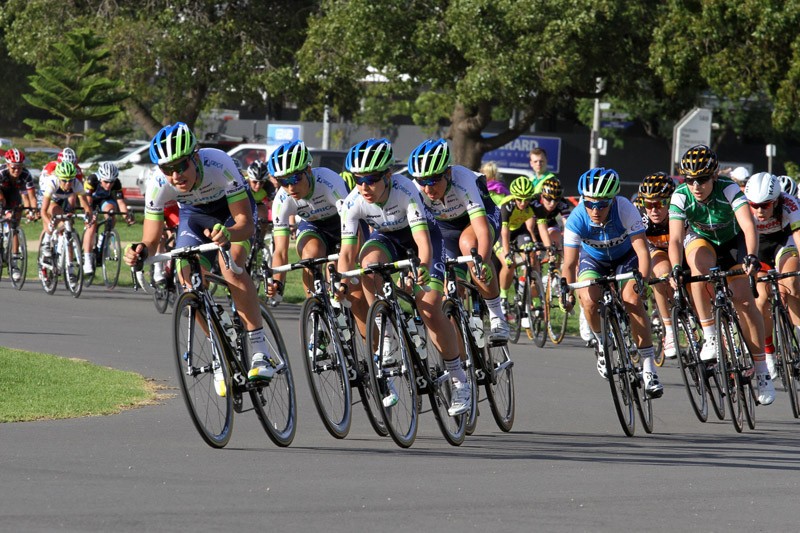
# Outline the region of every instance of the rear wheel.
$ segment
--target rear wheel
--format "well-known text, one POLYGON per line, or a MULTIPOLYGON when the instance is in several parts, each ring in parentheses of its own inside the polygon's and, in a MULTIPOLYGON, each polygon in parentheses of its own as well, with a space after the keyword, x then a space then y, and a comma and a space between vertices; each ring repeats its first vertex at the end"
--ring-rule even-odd
MULTIPOLYGON (((521 310, 520 297, 518 296, 513 299, 513 304, 507 301, 506 304, 508 308, 507 319, 510 331, 510 342, 516 344, 519 340, 522 328, 521 325, 521 318, 522 314, 521 310)), ((517 291, 517 287, 519 282, 518 278, 515 274, 512 280, 510 291, 517 291)))
POLYGON ((118 282, 122 258, 120 238, 116 228, 108 232, 103 244, 102 257, 102 266, 104 282, 107 289, 112 289, 116 286, 118 282))
POLYGON ((513 368, 513 362, 510 357, 510 351, 507 345, 491 345, 487 343, 484 349, 484 356, 487 368, 484 377, 487 396, 495 422, 502 431, 509 432, 513 426, 515 415, 515 398, 513 368))
POLYGON ((351 423, 352 403, 350 382, 340 339, 334 325, 330 323, 323 303, 316 296, 305 300, 301 312, 301 323, 300 336, 307 377, 317 411, 327 431, 336 438, 345 438, 349 432, 351 423))
POLYGON ((554 344, 559 344, 565 336, 569 314, 561 307, 561 273, 556 269, 551 269, 547 279, 544 302, 545 306, 545 318, 547 325, 549 337, 554 344))
MULTIPOLYGON (((208 326, 202 301, 195 293, 190 292, 182 294, 176 303, 174 316, 173 337, 174 353, 181 392, 193 423, 205 442, 214 448, 222 448, 229 442, 232 432, 234 415, 232 385, 227 360, 221 353, 216 356, 209 335, 205 331, 208 326), (217 393, 214 382, 214 368, 219 367, 223 374, 226 396, 221 396, 217 393)), ((212 334, 220 350, 222 334, 219 325, 212 321, 212 334)))
POLYGON ((706 392, 705 364, 700 359, 697 341, 699 337, 698 332, 692 328, 688 319, 681 311, 674 307, 672 315, 672 322, 676 339, 676 348, 682 376, 687 393, 694 413, 701 422, 706 422, 708 414, 708 398, 706 392))
POLYGON ((7 248, 6 252, 8 258, 7 263, 9 266, 9 276, 15 289, 21 290, 26 280, 27 272, 27 264, 28 256, 27 243, 25 234, 20 228, 16 228, 11 234, 12 237, 7 244, 7 248), (16 236, 18 241, 18 249, 17 254, 13 253, 13 237, 16 236), (15 274, 19 277, 15 280, 15 274))
POLYGON ((397 328, 393 311, 389 303, 383 300, 377 300, 370 306, 367 318, 367 346, 373 355, 369 370, 374 391, 381 406, 381 413, 389 434, 398 446, 406 448, 412 445, 416 437, 418 426, 418 402, 416 376, 405 341, 404 333, 397 328))
POLYGON ((348 311, 347 315, 351 333, 351 348, 354 359, 352 367, 350 368, 351 386, 356 386, 360 396, 362 405, 366 413, 371 426, 378 435, 384 437, 389 435, 380 412, 381 408, 380 399, 376 395, 370 380, 369 365, 372 364, 371 351, 367 349, 366 339, 362 337, 355 325, 352 316, 348 311))
POLYGON ((539 272, 531 271, 528 280, 527 286, 529 293, 527 299, 529 303, 528 308, 529 325, 528 334, 529 338, 534 341, 534 344, 540 348, 544 346, 547 338, 547 327, 543 305, 543 301, 545 297, 545 293, 539 272))
POLYGON ((800 363, 800 347, 793 327, 785 309, 779 308, 772 313, 775 318, 775 327, 776 351, 779 356, 779 363, 781 370, 783 385, 789 396, 793 415, 796 418, 800 417, 800 398, 798 398, 797 370, 800 363))

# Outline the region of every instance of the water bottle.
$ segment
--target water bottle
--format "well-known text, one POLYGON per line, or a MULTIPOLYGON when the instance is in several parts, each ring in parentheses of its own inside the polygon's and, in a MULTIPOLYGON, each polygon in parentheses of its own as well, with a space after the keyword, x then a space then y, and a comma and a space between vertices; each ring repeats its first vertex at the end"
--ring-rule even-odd
POLYGON ((484 324, 480 317, 476 316, 471 316, 469 322, 470 330, 475 341, 477 347, 481 349, 485 346, 484 329, 483 330, 484 324))
POLYGON ((350 331, 346 317, 343 311, 339 311, 339 312, 336 316, 337 325, 340 332, 341 338, 345 341, 349 341, 351 337, 351 331, 350 331))
POLYGON ((236 346, 237 334, 230 315, 228 313, 221 305, 217 304, 216 309, 222 326, 226 334, 229 338, 232 346, 236 346))
POLYGON ((97 246, 97 250, 102 252, 104 239, 104 232, 101 232, 98 236, 97 246))
POLYGON ((409 334, 420 356, 420 358, 424 359, 427 357, 427 353, 425 349, 426 344, 424 340, 420 335, 417 326, 414 315, 407 315, 407 326, 409 334))

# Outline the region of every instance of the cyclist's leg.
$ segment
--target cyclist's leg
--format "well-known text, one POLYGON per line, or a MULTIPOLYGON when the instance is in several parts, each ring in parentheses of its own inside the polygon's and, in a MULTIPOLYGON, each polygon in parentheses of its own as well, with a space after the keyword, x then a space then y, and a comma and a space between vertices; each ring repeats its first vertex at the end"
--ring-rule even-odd
MULTIPOLYGON (((788 309, 793 323, 800 331, 800 276, 785 279, 780 281, 781 291, 785 303, 788 309)), ((794 272, 800 270, 800 257, 798 257, 798 250, 794 244, 794 240, 790 237, 786 245, 778 251, 776 258, 776 264, 781 273, 788 272, 794 272)))
MULTIPOLYGON (((662 283, 652 286, 654 296, 664 328, 665 337, 664 346, 666 358, 675 358, 677 354, 675 347, 673 326, 672 328, 671 313, 669 303, 669 297, 670 287, 668 283, 662 283)), ((668 275, 670 272, 670 264, 668 254, 663 250, 651 250, 651 254, 652 276, 658 278, 668 275)))
MULTIPOLYGON (((598 372, 602 377, 607 378, 606 362, 603 353, 604 344, 601 331, 602 326, 601 322, 599 301, 602 296, 602 290, 599 286, 593 285, 576 291, 581 305, 581 312, 585 316, 595 348, 596 363, 598 372)), ((582 281, 599 278, 610 273, 610 266, 594 259, 581 250, 579 255, 578 272, 578 281, 582 281)))
MULTIPOLYGON (((322 235, 314 229, 307 227, 312 224, 302 221, 298 225, 298 230, 296 244, 297 253, 301 259, 306 259, 324 257, 327 253, 327 248, 326 243, 322 235)), ((313 277, 308 271, 304 269, 302 275, 303 285, 307 295, 310 291, 313 283, 313 277)))
MULTIPOLYGON (((716 360, 717 333, 714 326, 713 310, 710 296, 711 292, 707 283, 692 283, 690 287, 690 291, 697 315, 703 330, 703 335, 705 340, 700 354, 703 361, 710 362, 716 360)), ((717 252, 711 243, 701 238, 692 232, 688 232, 685 243, 686 262, 690 269, 692 275, 706 275, 717 263, 717 252)))

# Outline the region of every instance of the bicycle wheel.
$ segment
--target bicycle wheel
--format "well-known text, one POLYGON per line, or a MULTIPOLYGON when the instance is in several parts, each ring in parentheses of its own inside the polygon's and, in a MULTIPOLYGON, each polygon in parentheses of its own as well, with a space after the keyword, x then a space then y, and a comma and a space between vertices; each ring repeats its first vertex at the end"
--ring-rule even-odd
POLYGON ((221 346, 223 335, 218 324, 212 319, 210 335, 205 331, 209 328, 202 300, 195 292, 186 292, 177 300, 174 314, 173 337, 174 354, 181 392, 193 423, 205 442, 214 448, 223 448, 229 441, 232 433, 234 416, 233 403, 233 394, 229 392, 224 396, 217 395, 214 383, 214 366, 215 358, 222 371, 226 390, 233 391, 227 359, 218 347, 218 356, 214 356, 215 347, 211 343, 212 336, 217 346, 221 346))
POLYGON ((741 397, 745 419, 750 429, 755 429, 756 424, 755 407, 757 403, 757 395, 756 388, 753 384, 753 380, 755 376, 755 365, 750 351, 745 342, 741 327, 735 319, 732 323, 734 327, 733 331, 735 335, 734 342, 738 347, 736 354, 738 361, 737 367, 742 390, 742 397, 741 397))
POLYGON ((21 290, 25 283, 27 275, 27 264, 28 256, 27 243, 24 231, 17 227, 12 234, 12 239, 8 242, 7 253, 9 269, 9 276, 15 289, 21 290), (18 246, 18 250, 16 254, 13 253, 13 236, 17 236, 18 246), (15 279, 14 272, 18 272, 19 278, 15 279))
POLYGON ((367 346, 374 354, 369 369, 371 382, 376 398, 380 399, 380 411, 389 434, 398 446, 406 448, 412 445, 416 437, 418 426, 418 397, 415 370, 411 362, 404 332, 397 329, 396 318, 390 304, 384 300, 377 300, 370 306, 367 317, 367 346), (397 397, 397 402, 389 402, 387 398, 397 397))
POLYGON ((44 290, 47 294, 52 295, 56 290, 58 282, 58 269, 57 271, 58 260, 57 247, 51 243, 51 253, 50 257, 44 257, 43 253, 42 236, 39 243, 39 249, 37 261, 38 271, 38 275, 44 290))
POLYGON ((708 400, 706 392, 705 364, 700 359, 697 340, 699 336, 698 332, 692 327, 685 313, 675 307, 672 311, 672 322, 676 339, 676 348, 683 381, 694 413, 701 422, 706 422, 708 414, 708 400))
POLYGON ((74 298, 78 298, 82 292, 83 284, 82 251, 81 241, 77 233, 74 230, 64 234, 65 243, 63 260, 64 270, 63 274, 66 287, 74 298))
POLYGON ((774 335, 776 355, 779 357, 778 362, 784 388, 788 394, 794 418, 800 417, 800 400, 798 396, 797 373, 797 364, 800 359, 800 347, 792 324, 785 309, 781 307, 773 306, 774 328, 774 335))
POLYGON ((624 432, 628 436, 633 436, 635 430, 634 393, 632 389, 630 373, 636 371, 633 367, 615 314, 609 309, 605 307, 601 327, 608 378, 614 405, 618 418, 624 432))
POLYGON ((374 389, 371 384, 369 371, 368 367, 372 362, 365 338, 361 336, 355 324, 351 314, 347 313, 351 333, 351 352, 354 357, 353 365, 350 369, 351 385, 355 384, 360 396, 362 405, 366 413, 371 426, 378 435, 383 437, 388 436, 388 431, 380 413, 380 398, 376 396, 374 389))
POLYGON ((562 308, 560 300, 561 296, 561 273, 556 269, 552 269, 549 273, 547 283, 545 289, 545 320, 547 324, 548 334, 554 344, 560 344, 565 336, 569 314, 562 308))
POLYGON ((665 361, 664 342, 664 337, 665 331, 662 318, 652 295, 649 300, 648 307, 652 310, 650 313, 651 328, 654 353, 654 362, 657 367, 662 367, 665 361))
POLYGON ((335 325, 331 324, 331 320, 327 313, 323 302, 318 297, 312 297, 305 300, 301 312, 300 334, 301 344, 304 348, 304 357, 306 373, 316 408, 325 428, 334 437, 340 439, 346 437, 350 430, 352 410, 352 392, 341 340, 335 325))
POLYGON ((526 288, 530 291, 527 297, 528 307, 529 328, 527 332, 530 340, 533 340, 535 345, 541 348, 545 343, 548 335, 544 311, 543 310, 543 301, 545 294, 540 274, 536 271, 531 271, 526 284, 526 288), (534 298, 538 298, 538 305, 534 305, 534 298))
POLYGON ((121 251, 120 237, 116 229, 112 229, 107 235, 103 242, 102 259, 102 263, 103 277, 106 288, 109 290, 115 288, 118 282, 122 256, 121 251))
POLYGON ((9 224, 4 221, 0 223, 0 279, 2 279, 2 274, 4 266, 7 262, 6 243, 7 239, 9 243, 8 247, 10 248, 10 234, 8 230, 9 224))
MULTIPOLYGON (((518 343, 522 329, 521 324, 521 314, 519 304, 520 297, 516 296, 513 299, 513 303, 507 301, 508 311, 506 316, 509 325, 510 333, 509 341, 515 344, 518 343)), ((517 292, 518 282, 518 276, 514 273, 509 291, 513 291, 517 292)))
POLYGON ((744 408, 743 404, 744 392, 737 366, 735 350, 738 349, 734 343, 733 333, 731 327, 730 318, 724 310, 717 309, 715 313, 715 324, 718 332, 717 355, 720 372, 724 384, 726 401, 731 413, 731 417, 735 430, 741 434, 743 428, 744 408))
POLYGON ((457 446, 463 443, 466 431, 466 425, 471 413, 475 410, 475 397, 474 368, 472 364, 472 356, 468 338, 469 330, 464 331, 461 321, 461 316, 452 301, 445 301, 443 305, 443 312, 450 321, 459 340, 460 348, 465 354, 465 359, 461 361, 467 375, 468 386, 472 387, 471 407, 468 413, 452 417, 448 413, 454 391, 454 386, 446 369, 446 364, 441 354, 428 337, 424 327, 420 328, 419 335, 424 345, 418 348, 418 353, 422 358, 421 363, 425 365, 429 380, 427 389, 439 427, 448 443, 457 446))
MULTIPOLYGON (((515 392, 514 388, 513 363, 510 357, 510 351, 507 345, 491 345, 487 343, 483 350, 482 357, 484 358, 485 372, 484 380, 486 393, 495 422, 502 431, 509 432, 513 426, 515 415, 515 392)), ((483 315, 485 325, 488 320, 488 316, 483 315)))
MULTIPOLYGON (((96 232, 92 240, 91 247, 92 253, 95 258, 93 262, 94 268, 90 274, 84 274, 83 283, 84 287, 89 287, 93 285, 94 280, 97 270, 99 266, 96 254, 97 254, 97 249, 98 235, 96 232)), ((85 229, 81 236, 81 242, 83 242, 86 234, 86 230, 85 229)))
MULTIPOLYGON (((297 426, 297 410, 295 386, 292 372, 286 348, 277 324, 272 316, 264 306, 260 305, 262 324, 271 358, 277 369, 272 379, 267 383, 260 383, 250 390, 250 396, 259 419, 270 440, 277 445, 283 447, 289 446, 295 437, 297 426)), ((244 367, 249 369, 250 358, 246 352, 243 356, 244 367)))

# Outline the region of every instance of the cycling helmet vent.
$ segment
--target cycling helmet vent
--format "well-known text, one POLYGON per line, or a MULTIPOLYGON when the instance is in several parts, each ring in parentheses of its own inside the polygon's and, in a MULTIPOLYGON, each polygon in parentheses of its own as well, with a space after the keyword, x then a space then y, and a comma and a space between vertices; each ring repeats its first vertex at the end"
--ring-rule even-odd
POLYGON ((509 188, 512 197, 519 200, 524 200, 532 198, 534 195, 534 188, 530 179, 526 176, 520 176, 513 180, 509 188))
POLYGON ((389 140, 384 138, 377 139, 368 139, 360 142, 350 148, 346 157, 345 166, 346 170, 355 174, 368 174, 386 171, 394 161, 392 146, 389 140))
POLYGON ((586 171, 579 179, 578 188, 581 195, 587 197, 602 199, 609 199, 613 198, 618 194, 620 187, 620 180, 616 170, 599 167, 586 171))
POLYGON ((170 163, 187 156, 191 155, 195 150, 197 143, 196 138, 186 123, 178 122, 173 125, 164 126, 154 137, 151 142, 149 153, 151 160, 153 164, 162 165, 170 163))
POLYGON ((664 172, 656 172, 645 177, 639 186, 638 194, 641 199, 670 199, 676 188, 673 179, 664 172))
POLYGON ((791 176, 783 175, 778 177, 781 187, 782 191, 790 195, 795 196, 797 195, 798 187, 797 183, 791 176))
POLYGON ((414 178, 424 178, 439 175, 445 172, 451 163, 451 155, 449 147, 447 143, 444 139, 429 139, 420 144, 414 149, 409 157, 408 164, 408 172, 414 178))
POLYGON ((67 161, 62 161, 56 164, 54 172, 55 176, 59 179, 64 181, 68 181, 74 179, 77 173, 75 165, 71 162, 67 161))
POLYGON ((713 176, 717 172, 719 165, 718 159, 715 152, 705 145, 695 145, 686 151, 681 159, 680 166, 680 173, 686 177, 697 178, 695 177, 713 176))
POLYGON ((254 181, 260 182, 265 180, 267 176, 268 172, 268 166, 266 162, 260 160, 256 160, 248 166, 247 173, 248 179, 254 181))
POLYGON ((269 158, 268 169, 269 174, 277 178, 296 174, 303 171, 311 164, 312 160, 311 156, 306 146, 303 141, 298 140, 290 142, 281 145, 273 151, 269 158))
POLYGON ((12 164, 19 164, 25 161, 25 154, 21 150, 14 148, 9 150, 5 152, 4 157, 7 163, 12 164))

